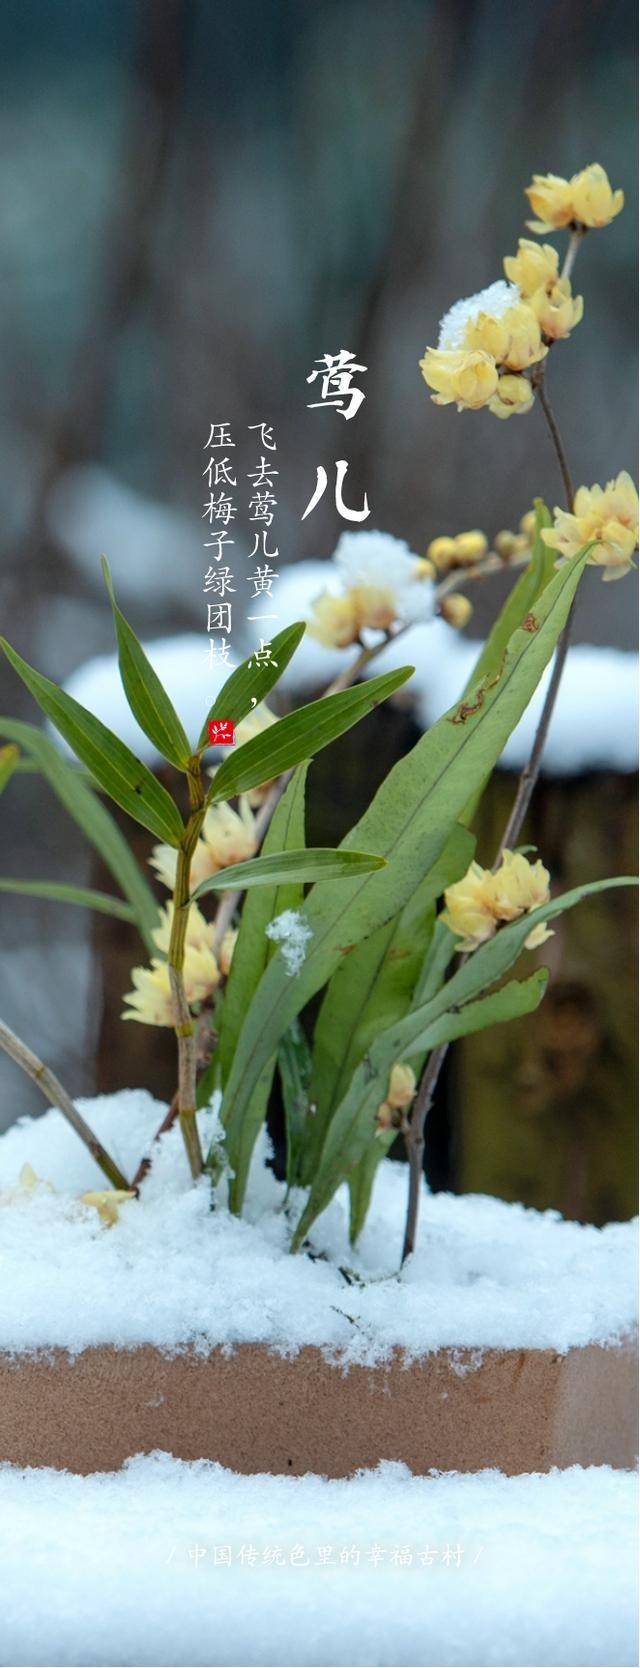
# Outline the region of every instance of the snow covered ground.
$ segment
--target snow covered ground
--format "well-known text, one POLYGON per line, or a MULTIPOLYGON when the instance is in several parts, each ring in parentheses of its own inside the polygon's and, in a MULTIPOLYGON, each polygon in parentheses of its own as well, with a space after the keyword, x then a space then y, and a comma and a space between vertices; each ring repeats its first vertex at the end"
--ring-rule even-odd
MULTIPOLYGON (((224 1206, 211 1212, 208 1181, 192 1187, 178 1128, 164 1135, 139 1199, 124 1203, 116 1226, 105 1228, 93 1207, 77 1202, 81 1192, 105 1185, 93 1160, 57 1110, 36 1119, 22 1118, 0 1140, 0 1314, 0 1349, 64 1346, 72 1351, 103 1342, 125 1347, 148 1341, 168 1350, 257 1340, 288 1354, 310 1343, 353 1360, 380 1360, 397 1345, 415 1356, 441 1346, 551 1348, 563 1352, 573 1345, 612 1340, 632 1330, 635 1322, 636 1229, 633 1223, 615 1223, 602 1230, 484 1196, 424 1195, 417 1251, 398 1276, 406 1197, 406 1169, 387 1160, 379 1169, 371 1212, 356 1251, 348 1246, 346 1189, 341 1190, 311 1235, 321 1260, 289 1255, 291 1227, 282 1211, 284 1188, 265 1165, 266 1137, 255 1153, 244 1218, 231 1217, 224 1206), (44 1185, 15 1191, 23 1164, 30 1165, 44 1185), (363 1282, 346 1286, 339 1265, 354 1269, 363 1282)), ((143 1090, 79 1101, 78 1108, 130 1177, 166 1111, 143 1090)), ((203 1145, 208 1146, 215 1114, 200 1113, 203 1145)))
POLYGON ((635 1480, 631 1474, 602 1468, 511 1478, 492 1472, 417 1478, 393 1463, 346 1481, 280 1477, 240 1477, 209 1463, 184 1464, 163 1454, 132 1460, 120 1473, 86 1477, 0 1467, 0 1562, 3 1573, 1 1664, 222 1665, 517 1665, 623 1665, 635 1663, 635 1480))
MULTIPOLYGON (((416 1477, 392 1462, 346 1480, 236 1475, 210 1462, 189 1464, 158 1454, 131 1459, 120 1473, 89 1476, 0 1466, 1 1664, 12 1665, 282 1665, 576 1665, 635 1664, 636 1483, 632 1474, 603 1467, 508 1478, 494 1472, 416 1477)), ((388 1161, 381 1167, 372 1216, 357 1255, 347 1250, 346 1203, 339 1197, 315 1228, 326 1262, 288 1256, 281 1188, 264 1165, 264 1145, 253 1168, 247 1220, 209 1211, 205 1189, 191 1187, 178 1132, 165 1136, 140 1201, 124 1204, 118 1224, 108 1229, 77 1194, 101 1182, 92 1160, 57 1111, 22 1120, 0 1140, 0 1348, 154 1341, 171 1349, 183 1344, 261 1337, 282 1350, 317 1341, 352 1356, 380 1356, 395 1342, 416 1350, 442 1343, 568 1345, 627 1331, 634 1316, 634 1232, 629 1223, 599 1231, 487 1198, 424 1197, 420 1246, 400 1280, 396 1276, 406 1177, 388 1161), (370 1283, 350 1286, 347 1320, 339 1264, 347 1258, 370 1283), (55 1188, 18 1185, 25 1162, 55 1188)), ((141 1090, 78 1104, 130 1174, 165 1110, 141 1090)))

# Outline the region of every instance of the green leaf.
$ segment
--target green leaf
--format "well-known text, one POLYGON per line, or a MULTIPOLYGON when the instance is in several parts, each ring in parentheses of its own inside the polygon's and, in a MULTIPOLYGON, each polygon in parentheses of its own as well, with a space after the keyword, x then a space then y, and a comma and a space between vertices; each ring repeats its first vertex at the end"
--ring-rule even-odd
POLYGON ((380 676, 354 688, 322 698, 291 713, 247 742, 225 760, 216 774, 207 797, 207 803, 229 798, 263 784, 308 758, 349 729, 383 700, 400 688, 412 674, 414 668, 403 668, 380 676))
POLYGON ((44 899, 81 905, 124 920, 132 921, 134 917, 131 905, 122 900, 100 891, 74 886, 69 884, 43 881, 25 881, 8 878, 0 878, 0 892, 39 897, 44 899))
POLYGON ((342 958, 328 986, 316 1024, 313 1049, 314 1066, 312 1096, 316 1109, 304 1164, 304 1181, 310 1185, 331 1114, 341 1099, 356 1068, 376 1034, 408 1010, 433 926, 433 907, 447 886, 466 872, 474 852, 474 841, 468 831, 456 827, 442 854, 398 916, 383 925, 342 958))
POLYGON ((313 932, 304 965, 295 979, 288 978, 279 956, 267 967, 242 1026, 226 1088, 224 1118, 232 1146, 237 1142, 247 1100, 266 1060, 272 1056, 281 1035, 354 945, 396 914, 437 860, 469 798, 486 777, 531 698, 566 620, 588 552, 563 566, 542 593, 536 606, 537 628, 534 632, 519 630, 512 636, 501 673, 477 699, 476 710, 465 716, 459 706, 446 713, 392 769, 365 814, 343 843, 343 849, 371 847, 389 859, 387 869, 368 877, 313 888, 304 905, 305 920, 313 932))
POLYGON ((293 881, 304 883, 371 873, 385 866, 386 859, 369 854, 330 848, 303 848, 298 850, 268 854, 230 865, 201 882, 192 894, 192 901, 197 901, 206 894, 223 890, 244 890, 258 885, 283 884, 293 881))
POLYGON ((178 847, 184 830, 177 807, 166 790, 152 773, 114 733, 72 697, 26 663, 4 638, 0 638, 0 644, 12 665, 43 711, 59 731, 78 758, 86 765, 96 780, 114 800, 138 822, 155 834, 158 839, 178 847))
POLYGON ((310 1109, 311 1053, 301 1024, 296 1019, 281 1040, 278 1050, 278 1067, 281 1081, 285 1119, 287 1160, 286 1165, 286 1180, 288 1189, 298 1185, 300 1180, 302 1155, 309 1125, 310 1109))
POLYGON ((209 745, 208 727, 210 722, 226 719, 237 725, 259 704, 264 700, 279 680, 290 661, 306 630, 305 622, 297 622, 287 627, 274 638, 271 644, 272 657, 264 664, 257 664, 254 653, 232 672, 210 709, 201 731, 196 750, 201 751, 209 745))
POLYGON ((13 775, 20 765, 20 755, 19 748, 12 743, 0 748, 0 794, 4 790, 13 775))
POLYGON ((192 752, 186 733, 169 697, 136 636, 117 604, 107 560, 103 556, 101 566, 112 608, 117 639, 120 676, 129 706, 139 725, 161 755, 181 770, 186 770, 192 752))
POLYGON ((511 590, 490 632, 466 687, 465 695, 473 692, 482 680, 493 675, 499 668, 511 637, 534 606, 540 594, 553 576, 555 553, 546 546, 541 537, 542 528, 552 526, 552 516, 542 500, 535 499, 536 526, 530 562, 511 590))
MULTIPOLYGON (((276 946, 266 936, 266 928, 271 920, 285 910, 299 908, 303 894, 302 883, 291 881, 286 885, 275 884, 250 891, 245 899, 223 1006, 219 1045, 223 1087, 233 1064, 239 1034, 249 1005, 269 960, 275 954, 276 946)), ((263 1065, 246 1104, 242 1125, 235 1125, 231 1140, 227 1131, 227 1152, 234 1174, 228 1193, 231 1210, 239 1210, 244 1194, 254 1143, 265 1117, 276 1058, 277 1040, 270 1055, 263 1065)), ((305 843, 305 791, 308 766, 305 761, 295 773, 276 809, 263 844, 263 857, 291 848, 299 851, 305 843)), ((222 1115, 224 1123, 224 1097, 222 1115)))
POLYGON ((152 954, 158 954, 152 935, 159 921, 158 906, 151 888, 115 820, 87 780, 84 773, 64 758, 59 749, 42 730, 21 720, 0 717, 0 732, 14 739, 29 755, 55 794, 102 859, 131 905, 138 928, 147 950, 152 954))
MULTIPOLYGON (((336 1190, 367 1151, 375 1128, 375 1113, 384 1098, 390 1067, 398 1056, 394 1054, 386 1064, 391 1048, 383 1036, 363 1067, 356 1073, 351 1087, 329 1128, 311 1193, 292 1240, 292 1251, 298 1250, 313 1223, 330 1202, 336 1190), (384 1069, 379 1063, 385 1058, 384 1069)), ((428 1024, 424 1022, 416 1047, 430 1050, 461 1036, 533 1012, 543 998, 548 978, 548 971, 542 967, 524 981, 512 980, 498 991, 466 1006, 461 1012, 445 1011, 428 1024)))

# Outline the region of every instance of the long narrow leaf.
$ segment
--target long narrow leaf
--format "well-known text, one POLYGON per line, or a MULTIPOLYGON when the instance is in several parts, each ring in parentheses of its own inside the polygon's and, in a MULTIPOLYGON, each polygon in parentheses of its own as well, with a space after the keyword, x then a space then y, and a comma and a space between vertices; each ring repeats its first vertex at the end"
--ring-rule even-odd
POLYGON ((356 874, 372 873, 386 865, 386 859, 370 854, 327 848, 304 848, 286 852, 267 854, 226 867, 200 883, 191 895, 194 902, 213 891, 243 889, 271 884, 280 885, 291 881, 305 883, 330 879, 349 878, 356 874))
POLYGON ((552 516, 542 500, 536 499, 535 504, 536 525, 530 562, 521 574, 509 594, 493 625, 467 684, 465 694, 472 692, 483 679, 494 674, 499 668, 511 636, 534 606, 539 596, 552 577, 554 569, 555 552, 546 547, 541 537, 541 530, 552 525, 552 516))
POLYGON ((231 1156, 240 1138, 245 1104, 266 1060, 273 1055, 281 1035, 353 946, 401 909, 418 883, 435 864, 468 800, 490 771, 533 694, 565 622, 588 554, 586 550, 557 573, 536 603, 534 630, 519 629, 512 637, 499 675, 477 694, 471 709, 461 704, 442 717, 388 775, 365 814, 343 843, 343 849, 371 847, 389 858, 388 868, 370 877, 313 888, 304 905, 304 917, 313 934, 304 965, 295 979, 288 979, 278 956, 267 968, 241 1029, 222 1107, 231 1156))
POLYGON ((110 796, 139 823, 155 834, 159 839, 177 847, 182 837, 183 824, 176 806, 167 791, 152 773, 114 733, 72 697, 30 666, 4 639, 0 637, 0 643, 10 662, 45 714, 50 719, 76 755, 110 796))
MULTIPOLYGON (((375 1115, 385 1091, 379 1087, 385 1079, 383 1073, 375 1072, 375 1081, 365 1085, 365 1068, 359 1068, 353 1087, 329 1128, 318 1171, 306 1206, 292 1239, 292 1251, 299 1248, 313 1223, 331 1200, 337 1188, 359 1162, 375 1137, 375 1115)), ((478 1030, 522 1016, 535 1010, 544 996, 548 977, 547 969, 541 968, 524 981, 513 980, 494 993, 466 1006, 460 1012, 447 1010, 422 1028, 419 1047, 429 1050, 478 1030)))
POLYGON ((130 709, 141 728, 162 756, 181 770, 186 770, 192 750, 181 722, 170 699, 139 641, 117 604, 108 563, 103 556, 102 569, 112 608, 117 639, 120 676, 130 709))
POLYGON ((256 660, 255 652, 235 669, 219 693, 209 711, 203 725, 198 742, 198 752, 209 746, 209 723, 226 719, 237 725, 259 704, 266 699, 272 688, 277 684, 305 633, 305 622, 297 622, 287 627, 272 640, 270 658, 264 662, 256 660))
POLYGON ((316 753, 345 732, 404 684, 414 670, 408 667, 382 675, 352 689, 322 698, 289 714, 246 743, 226 759, 217 772, 207 797, 208 803, 245 792, 288 770, 316 753))
POLYGON ((4 877, 0 879, 0 892, 37 897, 52 901, 76 904, 128 921, 133 921, 134 917, 132 906, 123 901, 103 892, 62 883, 42 881, 25 881, 4 877))
POLYGON ((348 956, 342 958, 328 986, 314 1032, 312 1097, 315 1108, 312 1136, 305 1152, 304 1182, 311 1182, 330 1116, 344 1094, 357 1065, 377 1033, 395 1021, 409 1008, 415 984, 420 974, 433 921, 434 904, 448 886, 465 873, 473 856, 474 840, 467 830, 455 828, 440 858, 398 915, 356 946, 348 956))
POLYGON ((147 949, 152 954, 158 953, 152 935, 158 924, 158 906, 149 883, 110 811, 102 802, 81 770, 63 757, 59 749, 43 731, 25 721, 2 717, 0 721, 0 734, 8 735, 27 753, 65 809, 69 813, 111 873, 132 908, 137 926, 147 949))

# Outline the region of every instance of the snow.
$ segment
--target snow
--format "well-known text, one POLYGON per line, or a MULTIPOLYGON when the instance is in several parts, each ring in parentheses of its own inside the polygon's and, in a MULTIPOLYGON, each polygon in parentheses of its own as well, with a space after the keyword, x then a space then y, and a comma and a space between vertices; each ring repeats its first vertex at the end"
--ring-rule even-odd
POLYGON ((48 499, 47 513, 51 534, 84 576, 103 589, 99 557, 107 552, 115 587, 121 601, 128 598, 137 603, 142 592, 151 591, 156 599, 184 606, 185 586, 190 575, 192 558, 202 544, 199 520, 176 508, 144 496, 100 466, 94 464, 77 466, 64 472, 48 499))
POLYGON ((58 1472, 0 1468, 0 1557, 4 1574, 1 1663, 12 1665, 66 1664, 159 1665, 420 1664, 624 1665, 635 1663, 635 1478, 606 1467, 509 1478, 495 1472, 417 1478, 393 1462, 343 1482, 314 1477, 240 1477, 208 1461, 190 1464, 157 1454, 130 1460, 120 1473, 80 1477, 58 1472))
POLYGON ((521 298, 517 286, 500 279, 474 295, 456 301, 441 320, 439 329, 438 350, 462 350, 465 346, 466 327, 477 318, 482 311, 493 318, 500 318, 512 306, 518 303, 521 298))
MULTIPOLYGON (((634 771, 638 765, 637 655, 611 648, 578 645, 570 649, 542 764, 545 773, 568 775, 595 770, 634 771)), ((413 701, 417 721, 424 730, 456 702, 475 664, 481 645, 457 633, 440 619, 412 626, 387 647, 371 665, 370 676, 407 663, 417 670, 402 694, 402 702, 413 701)), ((195 739, 208 709, 231 668, 210 665, 204 635, 186 634, 145 644, 147 654, 173 700, 188 734, 195 739)), ((117 732, 147 762, 157 764, 159 756, 131 714, 122 689, 115 654, 91 658, 66 681, 67 690, 117 732)), ((307 618, 314 600, 323 589, 338 595, 342 589, 338 569, 332 562, 308 561, 284 569, 278 584, 278 631, 293 620, 307 618)), ((302 701, 317 693, 350 663, 355 650, 328 650, 307 634, 278 686, 290 700, 302 701)), ((508 743, 500 761, 501 767, 519 771, 528 757, 549 676, 550 668, 508 743)), ((429 607, 429 586, 424 582, 412 588, 425 594, 425 607, 429 607)), ((238 642, 237 660, 250 648, 238 642)))
MULTIPOLYGON (((0 1348, 24 1350, 57 1345, 75 1352, 101 1342, 127 1348, 146 1341, 168 1351, 258 1340, 285 1354, 311 1343, 348 1361, 382 1359, 395 1345, 415 1356, 441 1346, 550 1348, 563 1352, 573 1345, 613 1340, 631 1331, 635 1316, 635 1228, 618 1222, 601 1230, 483 1196, 424 1195, 418 1248, 401 1276, 397 1277, 406 1197, 406 1168, 386 1160, 379 1170, 370 1217, 356 1252, 348 1246, 346 1189, 335 1199, 312 1231, 319 1260, 290 1255, 283 1186, 266 1166, 266 1136, 253 1160, 245 1218, 232 1218, 222 1204, 211 1213, 207 1180, 192 1187, 178 1129, 165 1134, 139 1200, 123 1204, 117 1225, 106 1229, 93 1209, 78 1202, 78 1194, 105 1184, 91 1157, 56 1110, 37 1120, 21 1119, 0 1140, 0 1189, 15 1189, 25 1162, 59 1193, 41 1187, 0 1204, 0 1348), (359 1274, 363 1282, 345 1286, 341 1263, 359 1274)), ((77 1101, 80 1110, 130 1177, 166 1111, 144 1090, 77 1101)), ((205 1146, 216 1128, 216 1111, 199 1114, 205 1146)))
MULTIPOLYGON (((394 595, 396 606, 396 618, 405 622, 428 621, 434 614, 434 585, 429 579, 418 577, 420 560, 411 550, 406 542, 384 532, 370 530, 357 533, 344 533, 340 536, 332 561, 345 591, 361 585, 376 587, 389 591, 394 595)), ((328 565, 322 564, 326 574, 328 565)))
POLYGON ((295 976, 300 970, 306 958, 306 946, 314 934, 299 911, 286 910, 272 920, 265 929, 266 937, 280 945, 288 976, 295 976))

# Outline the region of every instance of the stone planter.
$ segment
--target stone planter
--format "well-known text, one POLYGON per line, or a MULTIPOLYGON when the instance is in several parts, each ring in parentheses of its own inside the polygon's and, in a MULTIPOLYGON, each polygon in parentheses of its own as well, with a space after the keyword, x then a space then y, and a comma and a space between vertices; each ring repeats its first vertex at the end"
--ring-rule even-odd
POLYGON ((184 1460, 208 1458, 242 1473, 319 1473, 338 1478, 385 1460, 404 1461, 417 1475, 435 1469, 471 1472, 493 1466, 510 1475, 575 1465, 633 1466, 636 1455, 636 1348, 630 1340, 615 1345, 572 1348, 565 1355, 542 1349, 441 1350, 408 1363, 399 1351, 383 1365, 340 1367, 309 1346, 290 1358, 270 1352, 262 1345, 242 1344, 232 1352, 164 1354, 150 1345, 127 1351, 105 1346, 88 1348, 75 1357, 60 1349, 29 1355, 0 1354, 0 1460, 23 1466, 50 1466, 84 1474, 118 1468, 127 1457, 161 1448, 184 1460))

